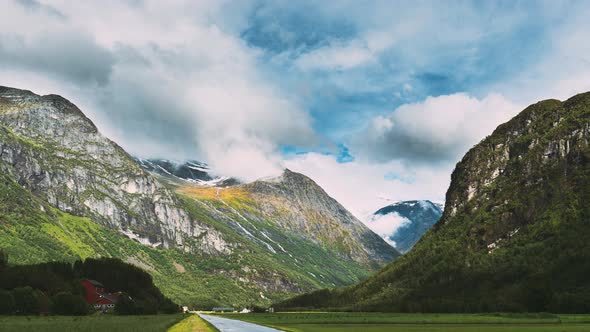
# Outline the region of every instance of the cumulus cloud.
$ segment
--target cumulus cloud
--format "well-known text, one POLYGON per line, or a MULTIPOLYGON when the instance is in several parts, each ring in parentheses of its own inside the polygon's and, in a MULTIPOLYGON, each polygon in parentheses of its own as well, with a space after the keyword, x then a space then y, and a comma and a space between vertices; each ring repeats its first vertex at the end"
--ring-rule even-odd
MULTIPOLYGON (((384 220, 372 224, 370 217, 376 210, 394 201, 417 199, 426 199, 434 201, 443 201, 450 181, 450 175, 456 163, 468 149, 494 130, 500 124, 508 120, 522 109, 499 94, 491 94, 483 98, 476 98, 463 93, 451 95, 427 98, 421 102, 402 105, 388 115, 375 117, 370 123, 367 130, 353 134, 351 151, 356 158, 350 162, 339 163, 334 156, 314 153, 295 156, 286 161, 285 165, 291 169, 307 174, 369 227, 386 227, 386 233, 395 229, 400 224, 384 220)), ((412 89, 407 85, 406 90, 412 89)))
POLYGON ((369 215, 393 201, 416 199, 426 199, 434 201, 443 201, 450 179, 450 175, 455 163, 448 163, 432 167, 428 165, 407 165, 398 161, 393 161, 385 163, 375 163, 358 158, 351 162, 339 163, 334 156, 316 153, 309 153, 293 156, 285 161, 283 165, 290 169, 308 175, 359 219, 365 221, 369 215))
POLYGON ((519 111, 520 107, 498 94, 492 94, 480 99, 461 93, 427 98, 421 102, 402 105, 388 115, 374 117, 367 130, 355 140, 355 146, 358 151, 377 161, 403 160, 413 162, 437 163, 443 161, 455 161, 472 146, 489 134, 500 124, 508 120, 519 111))
POLYGON ((401 216, 397 213, 391 213, 384 215, 376 215, 372 216, 367 220, 365 224, 374 232, 383 238, 387 242, 394 247, 396 245, 395 241, 391 240, 390 236, 394 235, 400 227, 402 227, 411 223, 410 220, 401 216))
MULTIPOLYGON (((220 172, 247 180, 275 173, 280 166, 278 150, 281 144, 312 146, 316 138, 309 115, 294 95, 275 86, 259 68, 260 51, 247 45, 235 32, 240 20, 232 20, 231 10, 240 10, 242 5, 228 7, 218 1, 182 1, 166 3, 150 1, 136 3, 114 2, 101 2, 99 11, 95 2, 56 2, 48 7, 33 0, 6 5, 7 18, 0 21, 0 31, 11 31, 0 35, 0 78, 45 76, 43 82, 15 80, 24 84, 18 87, 46 93, 62 93, 65 97, 79 102, 88 116, 98 124, 102 131, 134 155, 180 159, 191 158, 204 159, 220 172), (69 19, 63 20, 46 13, 50 7, 69 19)), ((14 85, 9 80, 1 84, 14 85)))

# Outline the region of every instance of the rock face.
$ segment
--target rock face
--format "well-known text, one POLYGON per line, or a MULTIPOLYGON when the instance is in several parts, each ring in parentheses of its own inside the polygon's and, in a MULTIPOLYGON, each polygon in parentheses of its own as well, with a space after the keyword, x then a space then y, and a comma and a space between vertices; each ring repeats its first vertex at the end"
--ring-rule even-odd
POLYGON ((304 175, 286 169, 281 177, 257 181, 242 186, 249 192, 263 214, 282 227, 293 233, 299 234, 317 244, 333 247, 336 254, 352 259, 360 263, 367 264, 373 262, 384 263, 389 262, 399 256, 398 252, 389 246, 376 234, 370 230, 312 180, 304 175))
POLYGON ((386 234, 386 238, 400 253, 406 253, 415 245, 425 232, 433 226, 441 217, 443 210, 443 205, 426 200, 414 200, 410 201, 404 201, 391 204, 376 211, 369 219, 369 223, 381 222, 398 223, 402 220, 401 225, 390 234, 386 234))
POLYGON ((590 92, 572 97, 568 101, 546 100, 530 106, 510 121, 501 125, 489 136, 470 150, 456 166, 447 194, 444 215, 424 236, 411 251, 366 281, 350 288, 312 293, 282 303, 286 307, 340 307, 347 310, 412 311, 426 312, 501 311, 588 312, 590 306, 590 231, 590 92))
POLYGON ((4 130, 0 144, 0 159, 4 162, 3 171, 12 173, 22 185, 60 210, 76 215, 86 216, 99 223, 153 246, 170 247, 184 247, 187 251, 202 250, 212 253, 221 253, 230 250, 224 241, 208 241, 223 238, 215 230, 192 219, 181 209, 175 195, 139 167, 123 149, 99 133, 96 127, 77 107, 61 97, 55 95, 39 96, 27 91, 0 87, 0 123, 4 130), (184 246, 187 238, 201 238, 195 249, 184 246))

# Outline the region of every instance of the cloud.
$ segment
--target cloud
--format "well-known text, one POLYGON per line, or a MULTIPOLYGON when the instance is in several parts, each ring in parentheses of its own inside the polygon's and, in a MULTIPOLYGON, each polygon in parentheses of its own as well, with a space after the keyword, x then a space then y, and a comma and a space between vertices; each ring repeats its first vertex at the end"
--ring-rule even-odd
POLYGON ((310 148, 318 137, 312 127, 312 119, 302 106, 297 96, 276 86, 259 67, 262 52, 249 46, 237 34, 241 19, 230 19, 245 5, 227 6, 220 1, 172 2, 146 1, 132 4, 121 2, 101 2, 99 11, 95 2, 55 2, 53 6, 69 19, 59 20, 42 12, 37 2, 29 1, 26 7, 9 3, 6 9, 7 20, 0 20, 0 31, 11 31, 11 34, 0 34, 0 75, 4 85, 14 85, 7 78, 24 85, 16 87, 53 93, 58 92, 79 103, 87 115, 97 123, 100 129, 134 155, 180 159, 193 158, 207 161, 220 172, 247 180, 275 173, 280 166, 280 146, 285 143, 310 148), (44 73, 44 80, 24 82, 16 76, 38 77, 44 73))
MULTIPOLYGON (((450 175, 456 163, 471 147, 493 131, 498 125, 510 119, 522 109, 499 94, 491 94, 483 98, 476 98, 464 93, 428 98, 420 102, 405 104, 386 115, 374 117, 366 130, 350 134, 350 139, 353 143, 349 151, 355 158, 347 159, 346 163, 339 163, 336 156, 314 153, 293 156, 285 162, 286 166, 293 170, 302 172, 312 178, 356 216, 370 227, 386 227, 385 231, 393 230, 399 224, 385 220, 372 224, 369 216, 377 210, 393 201, 424 199, 435 201, 444 201, 445 193, 450 181, 450 175)), ((406 86, 405 90, 411 90, 411 86, 406 86)))
POLYGON ((103 132, 134 154, 146 157, 195 158, 211 163, 218 171, 247 180, 274 174, 285 165, 311 176, 359 217, 385 203, 375 197, 386 196, 396 199, 443 199, 453 165, 470 147, 527 104, 549 97, 563 98, 589 88, 590 62, 587 39, 589 7, 583 2, 540 2, 534 7, 524 2, 508 5, 493 2, 467 1, 403 3, 376 0, 369 5, 353 1, 236 1, 216 0, 186 1, 114 1, 20 0, 3 2, 0 19, 0 83, 44 93, 58 93, 78 104, 103 132), (343 143, 350 149, 340 160, 316 152, 336 152, 343 143), (306 154, 285 157, 284 145, 306 154))
POLYGON ((472 146, 488 135, 500 124, 508 120, 519 112, 521 108, 499 94, 491 94, 481 99, 475 98, 463 93, 435 97, 429 97, 421 102, 402 105, 388 115, 375 117, 365 131, 355 139, 354 147, 359 152, 376 161, 385 162, 392 160, 402 160, 414 163, 432 163, 456 161, 472 146))
POLYGON ((412 223, 409 219, 405 218, 394 212, 384 215, 374 215, 369 218, 365 223, 371 230, 383 238, 387 242, 391 245, 396 246, 395 241, 391 240, 390 236, 394 235, 399 228, 412 223))
POLYGON ((337 42, 305 54, 297 59, 296 65, 302 69, 307 70, 312 70, 316 69, 325 70, 344 70, 349 69, 376 61, 375 56, 368 46, 357 40, 345 43, 337 42))
POLYGON ((283 165, 291 170, 304 173, 318 183, 327 193, 338 201, 362 221, 366 221, 368 216, 393 201, 417 199, 426 199, 434 201, 444 201, 445 193, 450 181, 450 175, 455 163, 440 164, 435 167, 427 165, 410 166, 398 161, 393 161, 386 163, 374 163, 362 158, 356 158, 353 162, 339 163, 336 156, 317 153, 307 153, 293 156, 285 161, 283 165))
POLYGON ((19 68, 41 72, 56 76, 56 78, 66 80, 78 84, 96 84, 103 85, 107 83, 114 64, 114 58, 110 51, 96 44, 91 36, 69 31, 55 31, 51 33, 43 33, 28 37, 0 32, 0 67, 19 68))
POLYGON ((347 70, 366 65, 377 64, 379 60, 380 53, 388 49, 394 45, 395 39, 392 34, 382 31, 369 31, 364 32, 363 36, 350 40, 333 39, 326 45, 300 55, 295 61, 295 65, 304 70, 347 70))
POLYGON ((55 17, 61 19, 66 19, 66 16, 58 10, 51 6, 44 4, 41 3, 35 0, 16 0, 17 3, 22 6, 32 11, 39 11, 55 17))

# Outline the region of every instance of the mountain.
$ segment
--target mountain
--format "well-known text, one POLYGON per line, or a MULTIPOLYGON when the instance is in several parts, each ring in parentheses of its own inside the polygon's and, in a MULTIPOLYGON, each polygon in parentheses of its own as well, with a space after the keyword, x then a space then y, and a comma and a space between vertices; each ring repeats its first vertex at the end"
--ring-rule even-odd
POLYGON ((402 253, 409 251, 428 229, 434 225, 440 218, 443 212, 443 205, 426 200, 413 200, 409 201, 404 201, 393 203, 378 210, 370 216, 368 223, 388 224, 395 227, 394 231, 388 234, 383 234, 386 241, 393 245, 396 249, 402 253))
POLYGON ((217 247, 209 248, 213 238, 220 238, 219 234, 209 226, 193 221, 184 210, 178 208, 179 202, 176 196, 138 166, 132 158, 120 147, 100 134, 95 126, 77 107, 61 97, 54 95, 40 97, 30 92, 0 87, 0 121, 3 129, 1 147, 2 170, 30 192, 60 210, 75 215, 85 216, 102 225, 114 229, 152 245, 167 248, 173 246, 184 246, 186 238, 205 235, 197 246, 211 253, 227 250, 222 243, 217 247))
MULTIPOLYGON (((296 293, 357 282, 397 256, 397 252, 365 227, 309 179, 286 171, 284 177, 270 181, 277 191, 264 193, 269 202, 258 200, 264 195, 255 188, 265 188, 264 181, 225 188, 199 185, 199 176, 215 178, 207 172, 196 173, 197 163, 186 163, 187 173, 180 168, 170 173, 146 170, 148 162, 132 158, 119 146, 102 135, 93 123, 72 103, 57 95, 40 96, 28 91, 0 86, 0 248, 9 254, 10 262, 22 264, 50 261, 70 261, 90 257, 113 257, 138 266, 150 273, 164 294, 179 303, 200 306, 266 304, 296 293)), ((163 163, 151 161, 159 169, 167 169, 163 163)))
POLYGON ((204 163, 192 160, 181 162, 164 159, 148 159, 134 158, 135 161, 144 169, 154 174, 165 178, 170 181, 184 181, 199 184, 205 186, 215 186, 224 187, 239 184, 238 180, 230 177, 220 176, 213 174, 208 165, 204 163))
POLYGON ((445 209, 442 217, 409 252, 370 278, 354 286, 331 290, 323 290, 291 299, 280 304, 284 308, 307 307, 325 308, 329 307, 345 310, 406 311, 416 312, 507 311, 588 312, 590 308, 590 186, 590 92, 572 97, 568 101, 546 100, 530 106, 508 122, 499 126, 494 132, 470 150, 456 166, 447 192, 445 209))
POLYGON ((372 264, 372 261, 381 262, 389 262, 399 255, 396 251, 386 248, 387 244, 329 195, 311 179, 301 174, 286 169, 281 177, 257 181, 241 186, 245 191, 249 193, 264 218, 272 220, 290 233, 297 234, 318 244, 328 245, 336 255, 342 256, 364 264, 372 264))

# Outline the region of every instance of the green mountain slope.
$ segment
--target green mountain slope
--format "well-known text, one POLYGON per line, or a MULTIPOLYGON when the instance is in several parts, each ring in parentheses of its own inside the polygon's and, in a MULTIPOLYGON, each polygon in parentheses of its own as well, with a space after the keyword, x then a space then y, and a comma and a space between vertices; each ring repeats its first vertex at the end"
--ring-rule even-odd
MULTIPOLYGON (((220 200, 210 188, 182 185, 169 179, 146 172, 120 147, 100 134, 92 122, 74 105, 59 96, 39 96, 27 91, 0 87, 0 248, 6 249, 12 263, 30 263, 104 256, 121 258, 148 271, 164 294, 181 304, 245 306, 252 303, 267 304, 290 295, 319 288, 351 284, 369 275, 373 270, 396 257, 398 253, 377 237, 328 196, 312 181, 300 175, 293 176, 305 184, 304 188, 290 188, 294 197, 312 196, 298 205, 274 204, 278 209, 271 213, 246 185, 227 189, 220 200), (301 232, 286 226, 295 221, 303 225, 312 225, 317 232, 301 232), (311 206, 311 201, 325 202, 323 206, 311 206), (323 214, 317 211, 324 207, 333 212, 323 214)), ((284 192, 278 191, 267 197, 285 203, 284 192)))
POLYGON ((324 290, 291 299, 281 304, 283 308, 306 307, 330 307, 349 310, 448 312, 475 311, 527 311, 590 312, 590 166, 590 92, 573 97, 565 102, 547 100, 530 106, 513 119, 497 128, 493 134, 471 149, 457 165, 446 198, 446 205, 442 218, 418 243, 411 251, 359 285, 332 290, 324 290))
MULTIPOLYGON (((210 187, 202 187, 184 184, 175 188, 182 195, 193 199, 194 203, 213 218, 219 220, 226 220, 225 224, 252 243, 260 245, 270 253, 282 256, 287 260, 294 260, 304 254, 299 244, 307 243, 307 249, 319 246, 333 255, 332 259, 316 261, 319 268, 312 272, 324 274, 334 274, 333 279, 347 274, 345 270, 334 271, 323 269, 334 261, 352 261, 366 267, 378 268, 381 263, 391 261, 400 254, 371 231, 335 200, 326 194, 315 182, 303 175, 286 169, 280 177, 255 181, 247 184, 224 188, 210 187), (292 250, 300 251, 294 256, 292 250)), ((313 254, 309 252, 304 255, 313 254)))

